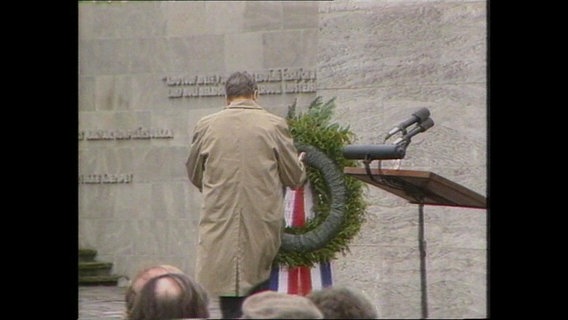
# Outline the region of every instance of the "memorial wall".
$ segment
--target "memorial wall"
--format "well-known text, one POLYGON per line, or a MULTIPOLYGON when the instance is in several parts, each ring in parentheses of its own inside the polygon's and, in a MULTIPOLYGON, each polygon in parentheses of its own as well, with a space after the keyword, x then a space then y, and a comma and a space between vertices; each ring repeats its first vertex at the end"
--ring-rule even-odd
MULTIPOLYGON (((193 275, 194 252, 201 195, 188 179, 185 170, 192 128, 200 117, 221 110, 225 103, 223 82, 231 72, 245 70, 255 74, 260 93, 259 103, 275 114, 285 116, 289 106, 296 103, 300 111, 319 95, 325 100, 336 98, 335 120, 342 125, 349 125, 361 144, 382 143, 387 131, 421 107, 428 107, 436 126, 412 139, 400 168, 431 171, 485 196, 487 188, 487 66, 487 18, 485 1, 217 1, 79 2, 79 126, 78 130, 79 246, 98 250, 97 259, 113 262, 113 273, 131 278, 140 268, 154 264, 173 264, 193 275)), ((359 287, 376 303, 381 318, 418 318, 421 314, 421 298, 418 241, 418 207, 403 199, 370 185, 365 191, 369 207, 360 235, 353 242, 348 253, 333 262, 334 282, 359 287)), ((424 206, 429 317, 434 318, 482 318, 487 316, 487 210, 437 206, 424 206)))

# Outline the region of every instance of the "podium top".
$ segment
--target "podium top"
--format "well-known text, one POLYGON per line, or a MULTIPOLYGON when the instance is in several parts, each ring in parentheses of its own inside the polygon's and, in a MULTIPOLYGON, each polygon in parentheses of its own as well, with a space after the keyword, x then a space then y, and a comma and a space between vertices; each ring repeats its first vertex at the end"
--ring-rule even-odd
POLYGON ((459 184, 449 180, 434 173, 426 171, 383 169, 370 169, 371 177, 364 168, 354 167, 344 167, 344 173, 399 196, 414 204, 441 205, 458 207, 481 208, 487 208, 486 197, 479 194, 459 184))

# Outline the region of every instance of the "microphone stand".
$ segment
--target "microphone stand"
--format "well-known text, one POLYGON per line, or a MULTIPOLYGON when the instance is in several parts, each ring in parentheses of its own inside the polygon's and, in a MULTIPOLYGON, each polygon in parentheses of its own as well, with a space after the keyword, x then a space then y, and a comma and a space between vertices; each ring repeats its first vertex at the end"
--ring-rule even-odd
MULTIPOLYGON (((415 199, 418 204, 418 244, 420 264, 420 281, 421 303, 421 311, 422 319, 427 319, 429 315, 428 310, 427 276, 426 263, 426 243, 424 231, 425 230, 424 215, 424 203, 425 195, 423 191, 411 184, 404 181, 396 181, 389 178, 379 176, 379 180, 375 178, 371 171, 370 164, 373 160, 368 154, 362 161, 366 172, 370 180, 376 183, 387 185, 393 188, 403 190, 415 199)), ((406 153, 406 148, 410 142, 410 139, 404 139, 399 144, 403 147, 406 153)), ((381 160, 378 160, 377 168, 380 173, 381 170, 381 160)))
MULTIPOLYGON (((350 148, 349 159, 357 159, 362 160, 365 166, 364 170, 356 167, 344 168, 345 173, 406 199, 411 203, 418 204, 418 228, 417 233, 420 264, 420 297, 422 319, 429 318, 428 303, 426 259, 427 243, 425 239, 425 223, 424 208, 425 204, 475 208, 487 208, 486 198, 456 183, 426 171, 381 169, 381 161, 388 159, 403 159, 406 153, 406 148, 410 143, 413 136, 425 131, 434 125, 433 120, 426 118, 409 132, 402 129, 396 132, 402 132, 402 136, 388 147, 395 146, 394 151, 386 147, 384 154, 380 152, 381 148, 372 148, 366 153, 365 148, 350 148), (371 164, 372 160, 378 160, 378 170, 371 170, 371 164), (394 152, 399 148, 405 152, 394 152)), ((389 132, 384 140, 383 145, 393 135, 389 132)))

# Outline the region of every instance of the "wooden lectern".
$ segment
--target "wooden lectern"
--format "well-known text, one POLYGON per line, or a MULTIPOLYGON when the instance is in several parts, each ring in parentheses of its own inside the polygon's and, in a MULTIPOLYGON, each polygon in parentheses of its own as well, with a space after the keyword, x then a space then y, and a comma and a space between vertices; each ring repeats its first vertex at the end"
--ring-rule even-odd
POLYGON ((369 173, 365 168, 351 167, 344 167, 344 173, 399 196, 415 204, 440 205, 459 207, 480 208, 486 208, 486 198, 483 196, 465 187, 429 171, 402 170, 390 169, 370 169, 369 173))
POLYGON ((428 318, 427 288, 426 277, 426 243, 424 237, 424 218, 423 207, 425 204, 432 205, 439 205, 485 209, 487 208, 486 197, 479 194, 457 183, 451 181, 434 173, 428 171, 424 171, 389 169, 372 169, 368 166, 364 168, 354 167, 344 167, 344 173, 351 176, 408 200, 411 203, 419 205, 419 216, 418 233, 420 257, 421 292, 422 319, 428 318))

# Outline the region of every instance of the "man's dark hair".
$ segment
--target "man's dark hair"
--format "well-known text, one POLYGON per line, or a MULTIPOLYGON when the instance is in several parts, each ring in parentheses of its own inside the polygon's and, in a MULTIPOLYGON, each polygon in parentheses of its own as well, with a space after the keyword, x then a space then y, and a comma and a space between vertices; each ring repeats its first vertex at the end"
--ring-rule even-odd
POLYGON ((258 88, 254 77, 245 71, 246 72, 236 72, 230 75, 227 79, 225 83, 225 90, 227 98, 242 96, 252 96, 258 88))
POLYGON ((376 319, 378 315, 375 306, 362 293, 346 287, 327 287, 322 289, 310 292, 306 297, 312 301, 323 313, 325 319, 376 319))
POLYGON ((209 318, 209 311, 208 307, 209 301, 208 297, 204 289, 185 274, 173 273, 161 275, 153 278, 147 282, 137 296, 130 314, 129 315, 129 320, 159 320, 189 318, 209 318), (164 281, 170 281, 165 285, 167 290, 164 290, 164 281), (175 284, 170 286, 170 282, 175 284))

